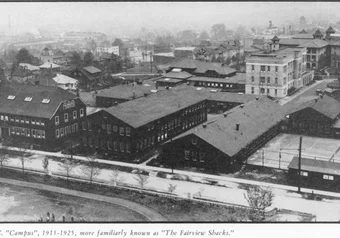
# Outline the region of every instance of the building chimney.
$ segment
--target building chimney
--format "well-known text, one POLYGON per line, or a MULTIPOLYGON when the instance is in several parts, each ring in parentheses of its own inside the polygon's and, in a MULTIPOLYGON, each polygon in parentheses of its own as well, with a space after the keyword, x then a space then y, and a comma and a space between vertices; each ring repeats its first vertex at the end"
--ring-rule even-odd
POLYGON ((236 124, 236 130, 239 131, 240 124, 236 124))
POLYGON ((244 104, 242 104, 241 103, 240 108, 243 108, 244 106, 244 104))
POLYGON ((223 113, 224 117, 227 117, 227 113, 223 113))
POLYGON ((256 100, 259 100, 259 97, 256 97, 256 100))
POLYGON ((207 124, 204 124, 202 125, 204 129, 205 128, 207 127, 207 124))
POLYGON ((315 102, 319 101, 318 100, 318 98, 315 98, 315 102))

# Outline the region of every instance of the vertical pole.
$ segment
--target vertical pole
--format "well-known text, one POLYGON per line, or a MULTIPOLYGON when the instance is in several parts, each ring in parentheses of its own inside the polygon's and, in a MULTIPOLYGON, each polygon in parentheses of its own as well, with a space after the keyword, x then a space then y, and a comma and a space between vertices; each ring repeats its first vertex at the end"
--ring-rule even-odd
POLYGON ((279 168, 280 170, 281 157, 281 150, 279 153, 279 168))
POLYGON ((302 136, 300 136, 299 149, 299 155, 298 172, 299 176, 298 187, 298 191, 300 194, 301 190, 301 158, 302 142, 302 136))
POLYGON ((264 150, 262 150, 262 167, 264 167, 264 150))

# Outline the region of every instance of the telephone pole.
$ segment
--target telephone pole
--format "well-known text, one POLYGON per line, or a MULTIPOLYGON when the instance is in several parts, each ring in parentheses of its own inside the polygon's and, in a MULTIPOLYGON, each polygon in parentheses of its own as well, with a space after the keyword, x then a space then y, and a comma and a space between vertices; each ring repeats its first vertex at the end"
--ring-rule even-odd
POLYGON ((299 153, 298 168, 299 179, 298 184, 298 191, 300 194, 301 190, 301 158, 302 142, 302 136, 300 136, 299 145, 299 153))

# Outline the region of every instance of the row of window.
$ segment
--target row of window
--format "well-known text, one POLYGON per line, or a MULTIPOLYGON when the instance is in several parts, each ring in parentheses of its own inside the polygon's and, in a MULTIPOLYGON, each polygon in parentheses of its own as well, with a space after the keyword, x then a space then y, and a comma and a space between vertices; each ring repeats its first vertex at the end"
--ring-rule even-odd
MULTIPOLYGON (((65 123, 69 121, 69 113, 64 113, 64 121, 65 123)), ((55 116, 55 124, 56 126, 59 125, 60 121, 59 116, 55 116)), ((72 115, 74 120, 77 119, 77 111, 73 111, 72 115)), ((83 108, 81 109, 80 110, 79 116, 82 117, 84 116, 84 110, 83 108)))
POLYGON ((26 128, 18 127, 12 127, 11 129, 11 133, 12 135, 16 135, 35 138, 41 139, 45 139, 45 131, 43 130, 30 129, 26 128))
POLYGON ((233 84, 219 83, 211 83, 203 82, 199 82, 195 85, 197 86, 201 86, 216 87, 221 87, 221 88, 223 87, 230 88, 228 87, 232 88, 233 86, 233 84))
MULTIPOLYGON (((271 70, 271 66, 267 66, 261 65, 260 68, 261 71, 264 72, 270 72, 271 70)), ((252 71, 256 70, 255 69, 255 65, 251 65, 252 71)), ((278 66, 275 66, 275 72, 278 72, 278 66)))
MULTIPOLYGON (((332 175, 328 175, 324 174, 323 177, 324 180, 334 180, 334 176, 332 175)), ((300 174, 301 176, 308 177, 308 172, 304 171, 301 171, 300 174)))
POLYGON ((55 132, 55 137, 58 138, 65 136, 69 134, 74 133, 78 131, 78 123, 75 123, 75 124, 68 126, 67 126, 64 128, 56 129, 55 132))
MULTIPOLYGON (((266 93, 265 88, 260 88, 260 92, 261 94, 265 94, 266 93)), ((252 94, 256 93, 254 91, 254 87, 251 87, 251 94, 252 94)), ((277 95, 277 91, 278 93, 277 89, 274 89, 274 94, 276 98, 277 95)), ((270 90, 271 89, 267 88, 267 95, 270 95, 270 90)))
MULTIPOLYGON (((271 82, 271 77, 267 77, 267 81, 266 82, 266 77, 260 77, 260 83, 262 84, 266 84, 264 83, 270 84, 271 82)), ((283 80, 283 84, 284 86, 287 82, 287 77, 284 77, 283 80)), ((253 83, 255 82, 255 78, 253 75, 251 78, 251 82, 253 83)), ((278 79, 279 78, 275 77, 275 84, 278 84, 278 79)))
POLYGON ((184 153, 184 159, 189 161, 190 160, 195 162, 200 161, 198 162, 204 163, 205 161, 205 153, 203 152, 198 152, 195 150, 185 150, 184 153))
MULTIPOLYGON (((127 135, 125 136, 130 136, 131 134, 131 128, 129 127, 119 127, 116 125, 114 125, 102 123, 102 128, 104 131, 105 129, 107 133, 110 134, 113 132, 118 133, 118 128, 119 130, 119 134, 122 136, 127 135)), ((85 130, 92 131, 93 127, 92 126, 92 122, 90 121, 83 121, 82 124, 82 130, 85 130)))
POLYGON ((203 102, 201 103, 200 103, 196 105, 189 107, 182 111, 182 116, 187 115, 189 113, 196 111, 205 107, 205 103, 203 102))
POLYGON ((44 126, 45 124, 46 123, 42 120, 40 119, 31 119, 27 117, 11 116, 0 115, 0 120, 5 121, 9 121, 18 123, 22 123, 35 125, 39 125, 44 126))
POLYGON ((136 144, 136 152, 138 152, 150 147, 155 144, 155 136, 150 137, 139 140, 136 144))
POLYGON ((92 147, 105 149, 106 150, 111 150, 129 153, 131 153, 131 144, 128 142, 120 141, 104 140, 99 140, 99 138, 93 139, 94 138, 84 136, 83 138, 83 142, 84 146, 88 146, 92 148, 92 147))

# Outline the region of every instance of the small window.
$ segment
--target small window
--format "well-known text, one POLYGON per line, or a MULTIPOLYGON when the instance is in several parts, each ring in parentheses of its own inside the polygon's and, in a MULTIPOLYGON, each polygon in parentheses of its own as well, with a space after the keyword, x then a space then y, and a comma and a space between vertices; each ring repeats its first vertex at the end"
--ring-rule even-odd
POLYGON ((323 179, 328 180, 334 180, 334 176, 330 175, 323 175, 323 179))
MULTIPOLYGON (((55 125, 59 125, 59 116, 56 116, 55 119, 55 125)), ((32 119, 32 123, 33 125, 33 121, 32 119)))
POLYGON ((67 122, 68 122, 68 113, 65 113, 64 116, 64 121, 67 122))
POLYGON ((60 131, 60 137, 64 136, 64 128, 61 128, 60 131))
POLYGON ((124 135, 124 127, 120 127, 120 135, 124 135))
POLYGON ((55 129, 55 134, 56 138, 59 138, 59 129, 57 129, 56 131, 55 129))
POLYGON ((308 176, 308 172, 304 171, 301 171, 300 175, 301 173, 301 176, 303 176, 307 177, 308 176))
POLYGON ((131 128, 130 127, 126 127, 126 136, 130 136, 131 130, 131 128))
POLYGON ((47 104, 50 102, 50 99, 44 99, 43 98, 42 103, 47 104))
POLYGON ((118 127, 115 125, 113 125, 112 128, 114 132, 117 132, 118 131, 118 127))
POLYGON ((193 145, 197 145, 197 138, 192 138, 192 143, 193 145))
POLYGON ((77 111, 73 111, 73 119, 77 119, 77 111))
POLYGON ((107 133, 110 134, 111 134, 111 125, 109 124, 105 125, 107 126, 106 130, 107 128, 107 133))
POLYGON ((190 155, 190 151, 188 150, 183 151, 185 152, 185 156, 184 154, 185 157, 185 160, 189 160, 190 155))
POLYGON ((120 142, 120 151, 123 152, 125 151, 125 147, 124 142, 120 142))
POLYGON ((252 69, 254 72, 255 68, 255 65, 252 65, 252 69))
POLYGON ((31 97, 27 97, 23 100, 28 102, 32 101, 33 98, 31 97))
POLYGON ((15 98, 15 96, 11 95, 10 94, 7 98, 7 99, 12 100, 16 99, 15 98))
POLYGON ((84 115, 84 109, 80 109, 80 117, 83 117, 84 115))

